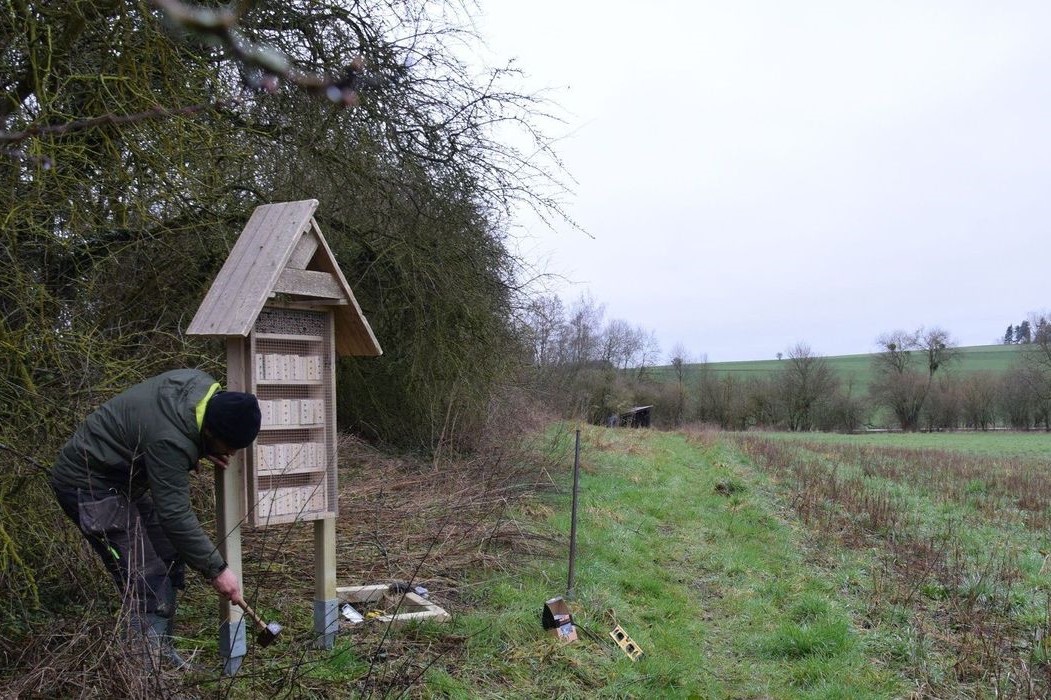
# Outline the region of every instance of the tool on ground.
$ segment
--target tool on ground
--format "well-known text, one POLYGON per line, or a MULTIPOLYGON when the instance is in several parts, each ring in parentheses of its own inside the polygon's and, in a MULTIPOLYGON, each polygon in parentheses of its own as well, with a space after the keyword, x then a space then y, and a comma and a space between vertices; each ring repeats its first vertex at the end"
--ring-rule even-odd
POLYGON ((236 602, 254 622, 259 629, 256 641, 261 647, 265 647, 271 644, 280 634, 282 630, 282 626, 278 623, 274 622, 266 623, 244 600, 236 602))

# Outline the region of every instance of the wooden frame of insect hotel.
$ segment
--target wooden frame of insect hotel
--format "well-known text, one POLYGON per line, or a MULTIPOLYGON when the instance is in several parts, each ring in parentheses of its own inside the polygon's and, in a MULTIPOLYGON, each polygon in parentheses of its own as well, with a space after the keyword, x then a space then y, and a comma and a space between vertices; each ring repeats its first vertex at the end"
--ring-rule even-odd
MULTIPOLYGON (((257 206, 187 329, 187 334, 226 338, 228 372, 227 389, 257 394, 263 422, 255 444, 237 456, 226 470, 216 470, 216 494, 218 545, 229 566, 241 575, 240 522, 256 527, 304 521, 315 522, 315 584, 314 617, 317 646, 332 648, 338 623, 335 565, 335 518, 337 514, 335 367, 337 356, 379 356, 381 349, 313 216, 318 204, 317 199, 257 206)), ((228 675, 237 672, 245 652, 245 634, 240 609, 224 602, 219 643, 228 675)))

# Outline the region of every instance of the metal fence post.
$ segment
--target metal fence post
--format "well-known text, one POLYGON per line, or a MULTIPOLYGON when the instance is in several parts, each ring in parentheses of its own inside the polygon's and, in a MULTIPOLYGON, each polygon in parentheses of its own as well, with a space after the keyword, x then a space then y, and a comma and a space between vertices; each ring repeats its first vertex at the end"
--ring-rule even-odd
POLYGON ((570 544, 568 579, 566 598, 572 601, 574 594, 575 572, 576 542, 579 478, 580 436, 580 428, 575 431, 575 441, 572 498, 570 544))

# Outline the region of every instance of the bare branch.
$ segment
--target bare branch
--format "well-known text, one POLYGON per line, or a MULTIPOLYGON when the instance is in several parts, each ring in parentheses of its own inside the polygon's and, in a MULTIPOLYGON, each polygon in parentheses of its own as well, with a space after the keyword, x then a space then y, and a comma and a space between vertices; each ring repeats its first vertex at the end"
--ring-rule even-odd
POLYGON ((361 89, 379 87, 379 79, 363 75, 364 64, 359 56, 350 62, 343 76, 333 76, 304 71, 294 66, 287 55, 271 47, 247 41, 238 30, 243 7, 236 11, 230 7, 216 9, 192 7, 178 0, 151 0, 177 27, 214 40, 245 66, 257 69, 263 74, 258 83, 268 92, 276 91, 280 79, 337 104, 353 107, 359 103, 358 93, 361 89))

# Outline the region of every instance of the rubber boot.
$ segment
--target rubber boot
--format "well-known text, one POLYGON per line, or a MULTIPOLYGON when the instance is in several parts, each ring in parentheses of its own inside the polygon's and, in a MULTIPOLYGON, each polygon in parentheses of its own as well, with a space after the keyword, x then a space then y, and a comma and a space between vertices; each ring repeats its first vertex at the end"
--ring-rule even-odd
POLYGON ((133 624, 133 631, 137 632, 137 640, 142 644, 150 670, 157 671, 163 668, 172 668, 178 670, 191 670, 192 665, 183 658, 173 646, 169 632, 172 618, 167 618, 151 613, 146 613, 138 617, 137 624, 133 624))
POLYGON ((201 670, 194 664, 184 659, 175 648, 173 643, 175 624, 175 615, 178 605, 178 596, 176 588, 169 579, 165 597, 165 608, 168 614, 166 627, 164 631, 164 642, 168 651, 167 656, 167 663, 180 670, 187 671, 196 671, 201 670))

